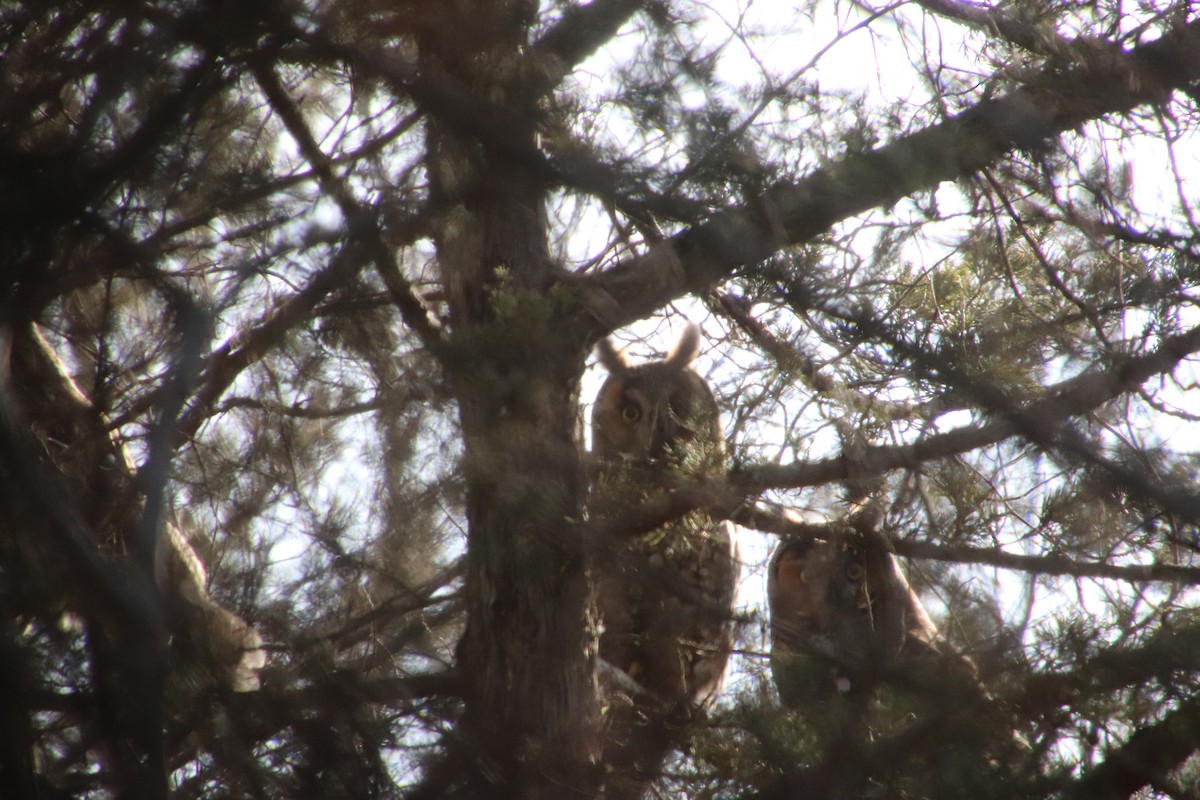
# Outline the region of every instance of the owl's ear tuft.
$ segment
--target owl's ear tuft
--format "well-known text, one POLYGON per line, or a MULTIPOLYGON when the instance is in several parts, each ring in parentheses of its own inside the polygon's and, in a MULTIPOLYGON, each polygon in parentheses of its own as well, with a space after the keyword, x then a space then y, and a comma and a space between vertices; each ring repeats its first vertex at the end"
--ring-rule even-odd
POLYGON ((700 345, 700 327, 693 323, 689 323, 665 359, 665 363, 673 368, 681 369, 689 365, 699 355, 700 345))
POLYGON ((619 374, 627 371, 631 366, 623 349, 618 349, 610 339, 605 339, 600 342, 598 349, 599 360, 608 371, 613 374, 619 374))

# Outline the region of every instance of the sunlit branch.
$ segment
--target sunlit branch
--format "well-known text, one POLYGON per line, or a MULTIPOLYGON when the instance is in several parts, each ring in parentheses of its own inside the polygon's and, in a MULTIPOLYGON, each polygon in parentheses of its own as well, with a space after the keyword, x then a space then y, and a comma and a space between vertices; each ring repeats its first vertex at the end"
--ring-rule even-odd
POLYGON ((851 155, 796 182, 776 184, 748 206, 727 210, 582 283, 579 290, 600 295, 584 304, 592 311, 603 307, 609 314, 592 322, 595 338, 647 315, 682 294, 701 291, 742 267, 761 261, 784 247, 809 241, 851 216, 978 171, 1015 150, 1042 150, 1057 136, 1105 115, 1127 112, 1142 104, 1164 102, 1175 89, 1189 90, 1200 75, 1200 21, 1180 26, 1154 42, 1065 70, 1051 69, 1032 77, 1024 87, 1002 97, 982 101, 958 115, 861 155, 851 155))
POLYGON ((586 6, 568 6, 560 19, 535 42, 530 49, 529 56, 536 71, 531 78, 536 78, 525 90, 540 95, 551 90, 576 66, 608 41, 635 13, 646 5, 645 0, 594 0, 586 6))
POLYGON ((101 554, 97 545, 97 538, 74 504, 63 501, 72 496, 56 473, 43 465, 37 454, 41 449, 29 432, 29 426, 17 407, 10 387, 11 373, 7 367, 13 344, 11 330, 0 331, 0 460, 11 478, 19 482, 51 523, 51 530, 61 537, 61 554, 79 581, 77 589, 94 608, 104 609, 106 615, 141 630, 154 630, 158 613, 143 585, 125 580, 101 554))
POLYGON ((1058 35, 1050 25, 1038 25, 1023 21, 987 5, 968 4, 957 0, 917 0, 917 4, 933 14, 957 21, 989 34, 997 33, 1007 41, 1035 54, 1063 58, 1073 55, 1084 55, 1087 51, 1086 43, 1080 40, 1070 40, 1058 35))

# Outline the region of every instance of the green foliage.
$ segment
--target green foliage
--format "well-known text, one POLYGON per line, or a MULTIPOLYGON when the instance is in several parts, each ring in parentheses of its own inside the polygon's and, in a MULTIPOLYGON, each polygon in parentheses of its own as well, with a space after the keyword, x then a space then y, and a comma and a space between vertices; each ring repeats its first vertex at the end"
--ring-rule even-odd
POLYGON ((331 0, 301 3, 0 3, 0 715, 0 783, 27 797, 257 798, 595 795, 595 639, 604 626, 587 602, 597 553, 585 536, 670 495, 662 484, 603 474, 591 485, 576 408, 595 392, 586 349, 618 327, 637 352, 660 349, 685 316, 703 326, 700 370, 720 401, 727 445, 683 448, 672 465, 672 486, 712 486, 711 507, 690 507, 646 538, 698 534, 716 512, 754 520, 743 536, 742 643, 714 715, 681 723, 657 792, 674 797, 1076 797, 1109 767, 1171 757, 1112 796, 1193 797, 1200 734, 1171 720, 1199 697, 1196 384, 1198 251, 1193 55, 1195 26, 1179 4, 738 4, 331 0), (991 699, 962 702, 886 681, 853 699, 821 690, 830 665, 813 657, 777 667, 795 709, 781 710, 761 622, 763 573, 777 534, 799 524, 843 523, 862 483, 879 486, 882 537, 897 551, 950 648, 974 657, 991 699), (262 635, 267 659, 259 692, 233 693, 218 633, 180 620, 218 606, 262 635), (143 530, 156 521, 181 530, 205 572, 189 583, 177 552, 143 530))

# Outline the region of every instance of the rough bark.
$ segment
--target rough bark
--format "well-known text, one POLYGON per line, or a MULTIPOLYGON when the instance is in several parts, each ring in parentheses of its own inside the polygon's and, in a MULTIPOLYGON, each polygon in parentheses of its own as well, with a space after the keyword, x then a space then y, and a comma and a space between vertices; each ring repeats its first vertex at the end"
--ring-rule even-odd
MULTIPOLYGON (((427 143, 439 267, 450 310, 450 336, 441 354, 459 407, 463 439, 468 529, 466 589, 467 624, 458 652, 468 688, 454 779, 470 795, 537 798, 595 794, 598 783, 599 702, 595 676, 595 612, 580 538, 568 536, 572 521, 581 517, 584 489, 576 422, 578 382, 587 350, 583 342, 564 339, 556 329, 557 309, 550 288, 558 274, 548 255, 542 178, 533 170, 454 127, 430 119, 427 143)), ((448 5, 445 15, 419 35, 424 70, 447 73, 492 103, 525 111, 527 141, 533 142, 538 108, 520 64, 532 7, 525 2, 462 3, 448 5)))

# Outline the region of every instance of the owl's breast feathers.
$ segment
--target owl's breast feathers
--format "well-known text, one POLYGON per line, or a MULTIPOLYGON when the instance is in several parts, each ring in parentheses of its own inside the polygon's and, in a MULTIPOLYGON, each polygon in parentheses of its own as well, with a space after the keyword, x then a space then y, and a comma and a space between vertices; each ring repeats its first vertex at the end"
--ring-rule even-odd
POLYGON ((731 523, 714 521, 702 514, 693 514, 629 542, 613 569, 604 570, 599 578, 599 608, 604 627, 600 643, 600 658, 629 675, 666 707, 683 701, 702 707, 716 696, 733 643, 734 626, 732 610, 738 569, 736 529, 731 523))

